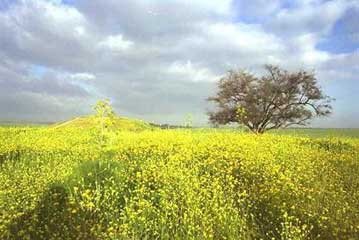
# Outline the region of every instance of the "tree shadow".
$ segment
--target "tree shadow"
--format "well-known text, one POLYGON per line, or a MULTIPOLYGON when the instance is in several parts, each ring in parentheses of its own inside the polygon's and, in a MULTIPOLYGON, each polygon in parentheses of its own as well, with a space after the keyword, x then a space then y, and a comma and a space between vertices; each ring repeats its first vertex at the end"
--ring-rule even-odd
MULTIPOLYGON (((123 166, 114 163, 98 161, 86 161, 79 165, 68 178, 64 183, 57 183, 51 184, 42 196, 34 210, 28 212, 13 220, 8 226, 9 239, 93 239, 98 239, 108 222, 104 219, 103 212, 109 211, 105 206, 97 206, 102 211, 94 211, 80 206, 78 202, 73 202, 74 199, 82 199, 82 194, 88 190, 97 193, 97 198, 101 203, 104 199, 104 189, 110 184, 116 184, 124 180, 117 178, 115 172, 120 170, 123 166), (72 192, 70 197, 70 189, 78 188, 78 193, 72 192)), ((125 204, 124 195, 125 194, 121 188, 113 188, 122 193, 115 196, 111 199, 113 205, 116 205, 119 210, 123 208, 125 204)), ((109 196, 105 196, 108 202, 109 196)))
POLYGON ((91 230, 92 226, 96 223, 95 219, 87 219, 82 216, 91 216, 83 212, 73 213, 71 211, 68 192, 64 185, 60 184, 52 184, 49 188, 43 195, 42 198, 34 210, 23 215, 14 220, 9 226, 9 232, 10 234, 8 239, 86 239, 96 239, 91 230))
POLYGON ((9 152, 4 153, 0 153, 0 166, 10 161, 14 162, 18 162, 21 158, 20 159, 21 154, 19 153, 22 152, 18 149, 16 149, 9 152))
MULTIPOLYGON (((104 190, 107 186, 112 186, 118 192, 122 193, 114 196, 106 196, 106 201, 111 201, 112 206, 117 206, 119 212, 124 207, 125 203, 124 197, 127 193, 117 185, 125 180, 116 175, 116 171, 126 171, 126 167, 120 164, 108 161, 85 161, 75 168, 70 176, 62 183, 57 183, 51 184, 42 196, 34 210, 28 212, 13 220, 8 226, 9 239, 94 239, 98 239, 101 234, 105 229, 108 223, 108 219, 105 219, 103 215, 109 211, 106 205, 97 206, 101 211, 95 211, 80 206, 78 202, 73 201, 81 201, 83 193, 87 191, 95 192, 100 195, 95 196, 100 203, 105 199, 104 190), (70 192, 73 188, 78 188, 78 192, 70 192)), ((115 213, 111 213, 115 217, 115 213)))

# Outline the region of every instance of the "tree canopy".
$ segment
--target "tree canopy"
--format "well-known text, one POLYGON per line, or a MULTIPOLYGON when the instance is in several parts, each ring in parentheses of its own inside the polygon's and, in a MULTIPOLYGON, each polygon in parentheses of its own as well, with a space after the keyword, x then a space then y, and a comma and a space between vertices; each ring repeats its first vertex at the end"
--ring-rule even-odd
POLYGON ((262 133, 267 130, 279 128, 285 128, 294 125, 299 125, 306 126, 314 117, 321 116, 328 116, 332 111, 332 107, 330 103, 333 99, 323 93, 322 89, 318 85, 315 73, 302 70, 291 72, 272 65, 266 65, 265 68, 267 74, 263 76, 259 77, 247 71, 243 70, 236 71, 232 70, 227 73, 218 83, 218 91, 216 95, 207 99, 215 103, 217 107, 216 111, 209 112, 209 118, 210 122, 216 124, 239 123, 247 127, 252 131, 258 133, 262 133))

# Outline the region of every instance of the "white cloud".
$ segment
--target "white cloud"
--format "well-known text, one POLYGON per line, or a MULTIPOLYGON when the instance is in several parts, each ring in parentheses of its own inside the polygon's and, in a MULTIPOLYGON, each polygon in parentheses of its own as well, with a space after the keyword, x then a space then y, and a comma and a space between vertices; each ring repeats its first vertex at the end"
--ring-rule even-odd
MULTIPOLYGON (((100 96, 110 97, 123 112, 151 120, 151 116, 173 120, 189 112, 195 112, 203 117, 202 122, 207 122, 205 113, 207 106, 205 100, 215 89, 215 83, 228 69, 246 67, 254 70, 266 63, 277 63, 290 68, 302 67, 319 69, 320 75, 325 78, 329 74, 332 79, 357 75, 356 58, 353 54, 341 55, 318 49, 318 43, 328 37, 334 25, 355 2, 338 0, 326 1, 296 1, 292 7, 282 8, 282 1, 274 1, 267 3, 263 0, 243 1, 238 5, 236 1, 226 0, 175 0, 170 2, 159 0, 75 0, 72 5, 56 0, 20 0, 13 3, 5 9, 0 11, 0 96, 0 106, 10 102, 4 96, 19 103, 24 111, 33 98, 34 105, 39 106, 41 95, 47 103, 40 110, 45 113, 70 115, 79 112, 65 105, 58 105, 55 101, 61 102, 65 98, 69 99, 66 103, 81 101, 84 105, 100 96), (52 74, 39 77, 36 83, 29 75, 29 68, 34 65, 40 65, 49 69, 52 74), (50 108, 55 107, 64 109, 53 112, 50 108), (34 83, 34 87, 23 82, 34 83)), ((0 114, 7 110, 0 107, 0 114)))
POLYGON ((240 49, 247 52, 262 52, 260 53, 275 51, 281 51, 283 46, 281 42, 278 38, 271 34, 267 33, 257 25, 250 25, 238 23, 235 24, 231 23, 214 23, 216 24, 205 25, 204 28, 209 40, 220 42, 225 45, 234 49, 240 49))
POLYGON ((122 35, 110 35, 112 36, 108 36, 103 40, 99 42, 99 46, 102 48, 103 48, 116 52, 120 52, 128 49, 133 46, 134 43, 132 41, 126 40, 124 39, 122 35))
POLYGON ((185 81, 192 81, 196 82, 201 81, 207 81, 211 82, 219 80, 219 76, 218 76, 213 73, 212 73, 210 69, 198 66, 193 66, 192 62, 188 60, 188 61, 184 63, 179 61, 174 62, 168 67, 168 71, 169 73, 178 75, 179 78, 185 81))
POLYGON ((308 66, 315 67, 319 66, 322 63, 329 60, 331 56, 330 54, 324 51, 317 50, 316 47, 318 40, 313 34, 302 34, 304 35, 300 35, 292 40, 293 41, 293 45, 297 47, 297 49, 296 50, 299 56, 299 61, 303 64, 304 64, 308 66))
POLYGON ((234 4, 238 10, 238 16, 248 18, 254 20, 260 18, 272 17, 273 13, 276 13, 279 9, 280 11, 281 2, 284 2, 280 0, 270 0, 272 1, 264 0, 252 0, 250 1, 235 1, 234 4))
POLYGON ((94 74, 83 72, 85 73, 75 73, 70 75, 70 78, 77 81, 91 81, 96 79, 96 76, 94 74))
POLYGON ((341 18, 346 11, 353 6, 351 1, 334 0, 330 1, 324 1, 310 0, 308 1, 299 1, 298 7, 292 8, 287 8, 279 10, 276 14, 274 18, 272 18, 268 27, 273 29, 280 35, 286 36, 290 36, 298 34, 309 33, 321 35, 329 33, 333 26, 336 21, 341 18))
POLYGON ((219 14, 226 15, 230 15, 232 12, 233 1, 231 0, 206 0, 188 1, 186 2, 192 4, 194 8, 203 8, 205 12, 206 11, 210 11, 215 12, 219 14))
POLYGON ((75 34, 77 34, 79 36, 83 36, 85 33, 85 28, 82 26, 76 26, 74 29, 75 34))

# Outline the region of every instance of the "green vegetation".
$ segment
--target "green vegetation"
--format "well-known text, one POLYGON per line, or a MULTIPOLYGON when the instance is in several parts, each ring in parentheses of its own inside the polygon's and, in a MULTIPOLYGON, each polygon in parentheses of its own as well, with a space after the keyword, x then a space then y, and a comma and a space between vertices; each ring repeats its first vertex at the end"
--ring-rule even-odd
MULTIPOLYGON (((100 120, 100 118, 94 115, 95 116, 91 116, 79 117, 74 119, 66 122, 53 125, 51 127, 55 129, 84 129, 82 130, 97 128, 100 120)), ((154 127, 147 123, 143 121, 139 120, 126 118, 122 117, 117 117, 117 116, 113 118, 113 123, 111 127, 116 130, 131 131, 140 131, 153 129, 154 127)))
POLYGON ((24 127, 22 128, 29 127, 45 127, 51 124, 52 123, 36 123, 14 122, 0 122, 0 127, 7 128, 24 127))
POLYGON ((357 128, 352 129, 348 128, 339 129, 333 128, 290 128, 286 129, 279 129, 270 131, 270 133, 278 134, 283 135, 299 136, 310 137, 321 138, 326 137, 330 138, 331 137, 342 137, 359 138, 359 129, 357 128))
MULTIPOLYGON (((92 127, 93 118, 79 118, 67 123, 47 128, 0 128, 0 239, 359 239, 359 140, 347 138, 321 138, 315 139, 271 134, 257 135, 232 131, 212 130, 167 130, 119 131, 115 129, 105 138, 106 144, 99 144, 96 136, 97 130, 92 127)), ((119 123, 119 128, 127 125, 119 123)))

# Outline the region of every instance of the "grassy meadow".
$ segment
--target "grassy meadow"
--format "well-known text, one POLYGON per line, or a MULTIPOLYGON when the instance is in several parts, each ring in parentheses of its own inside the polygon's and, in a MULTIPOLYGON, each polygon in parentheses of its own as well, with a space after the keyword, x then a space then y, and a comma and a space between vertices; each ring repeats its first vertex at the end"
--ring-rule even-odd
POLYGON ((180 129, 168 130, 158 129, 140 121, 122 120, 122 124, 100 136, 98 130, 84 119, 78 119, 72 122, 44 127, 0 127, 0 239, 359 239, 359 147, 358 130, 348 132, 335 130, 328 135, 321 130, 279 130, 269 134, 259 135, 244 132, 213 129, 180 129))

